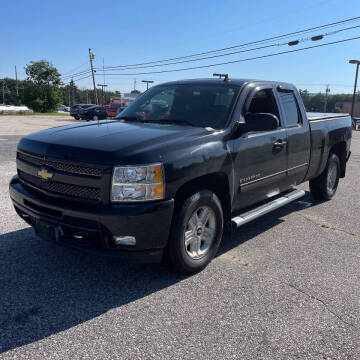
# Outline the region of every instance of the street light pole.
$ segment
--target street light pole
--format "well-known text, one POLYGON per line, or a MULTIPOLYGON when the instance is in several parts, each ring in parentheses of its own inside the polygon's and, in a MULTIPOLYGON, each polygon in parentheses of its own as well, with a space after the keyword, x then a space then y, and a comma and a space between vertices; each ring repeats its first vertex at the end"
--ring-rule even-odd
POLYGON ((147 84, 147 91, 149 87, 149 83, 154 83, 154 81, 148 80, 143 80, 141 81, 147 84))
POLYGON ((356 64, 356 72, 355 76, 354 89, 352 102, 351 111, 351 118, 353 118, 354 114, 355 103, 356 95, 357 84, 358 76, 360 61, 360 60, 350 60, 349 63, 352 64, 356 64))
POLYGON ((106 87, 109 85, 101 84, 97 84, 98 87, 99 85, 102 89, 102 105, 104 105, 104 87, 106 87))

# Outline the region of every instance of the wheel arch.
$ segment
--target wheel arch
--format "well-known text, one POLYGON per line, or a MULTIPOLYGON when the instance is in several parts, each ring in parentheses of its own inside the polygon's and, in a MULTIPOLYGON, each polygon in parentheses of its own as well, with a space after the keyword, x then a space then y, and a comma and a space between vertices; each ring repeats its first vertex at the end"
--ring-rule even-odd
POLYGON ((346 153, 347 155, 346 146, 346 142, 344 141, 336 143, 332 146, 329 152, 329 156, 332 154, 336 154, 338 157, 340 161, 340 176, 341 178, 345 177, 346 167, 346 153))
POLYGON ((227 175, 223 172, 217 172, 198 177, 191 180, 183 184, 177 191, 174 198, 175 199, 174 218, 181 207, 181 206, 186 199, 192 194, 202 189, 206 189, 211 191, 215 193, 219 199, 221 203, 223 211, 224 217, 224 232, 228 234, 231 230, 231 207, 230 188, 229 181, 227 175))

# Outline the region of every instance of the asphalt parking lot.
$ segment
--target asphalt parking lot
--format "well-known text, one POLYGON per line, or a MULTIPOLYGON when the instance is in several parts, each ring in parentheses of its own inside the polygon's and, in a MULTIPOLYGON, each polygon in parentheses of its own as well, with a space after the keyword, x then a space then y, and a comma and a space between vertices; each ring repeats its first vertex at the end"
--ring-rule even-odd
MULTIPOLYGON (((192 276, 180 276, 159 265, 134 264, 98 258, 58 247, 37 238, 31 228, 20 219, 12 208, 8 194, 8 182, 16 170, 14 158, 16 145, 21 136, 35 129, 59 125, 59 119, 29 119, 25 117, 0 117, 0 359, 106 359, 360 359, 360 223, 359 218, 360 132, 353 133, 352 155, 348 164, 347 177, 341 180, 336 197, 330 202, 314 202, 308 193, 304 198, 242 227, 231 236, 224 239, 217 257, 203 272, 192 276)), ((300 187, 308 191, 307 184, 300 187)))

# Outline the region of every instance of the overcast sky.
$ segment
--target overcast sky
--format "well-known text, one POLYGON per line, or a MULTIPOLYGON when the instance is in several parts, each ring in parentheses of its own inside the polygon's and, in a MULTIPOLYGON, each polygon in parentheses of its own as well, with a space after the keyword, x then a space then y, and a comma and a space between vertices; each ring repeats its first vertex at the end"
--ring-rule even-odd
MULTIPOLYGON (((88 47, 92 48, 95 55, 95 67, 103 67, 103 57, 105 66, 133 64, 176 57, 241 44, 350 18, 360 16, 360 0, 350 0, 255 1, 247 0, 192 0, 174 1, 164 0, 142 1, 138 0, 124 1, 39 1, 16 1, 4 0, 1 5, 0 32, 1 36, 0 77, 14 77, 14 64, 18 66, 19 78, 25 78, 24 66, 32 60, 46 59, 52 62, 62 74, 70 74, 89 70, 88 47)), ((360 39, 353 41, 290 54, 202 69, 170 73, 139 75, 107 75, 105 81, 111 89, 126 92, 133 88, 136 77, 138 90, 144 90, 146 86, 140 80, 149 79, 159 83, 170 80, 189 78, 209 77, 215 72, 229 73, 230 77, 278 80, 295 83, 299 88, 306 88, 313 92, 324 91, 326 84, 330 84, 331 93, 352 92, 355 67, 347 63, 350 58, 360 59, 360 39)), ((327 36, 319 42, 305 42, 291 48, 287 45, 200 61, 159 67, 122 71, 127 74, 180 68, 231 61, 360 36, 360 28, 327 36)), ((339 27, 315 32, 311 35, 328 33, 341 28, 360 25, 359 21, 339 27)), ((91 78, 75 81, 79 87, 91 87, 91 78)), ((103 82, 103 77, 98 70, 96 83, 103 82)), ((309 35, 301 35, 292 39, 303 38, 309 35)), ((117 70, 109 73, 121 73, 117 70)))

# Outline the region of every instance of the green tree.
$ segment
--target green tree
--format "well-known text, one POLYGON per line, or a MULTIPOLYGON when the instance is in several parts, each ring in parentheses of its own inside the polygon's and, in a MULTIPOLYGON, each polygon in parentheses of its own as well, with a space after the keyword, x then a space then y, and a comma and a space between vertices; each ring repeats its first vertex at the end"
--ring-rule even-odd
POLYGON ((27 78, 24 84, 24 104, 26 105, 35 111, 40 112, 45 112, 54 111, 61 104, 62 98, 59 87, 61 83, 60 75, 57 69, 49 62, 45 60, 35 61, 31 61, 25 68, 27 78))

